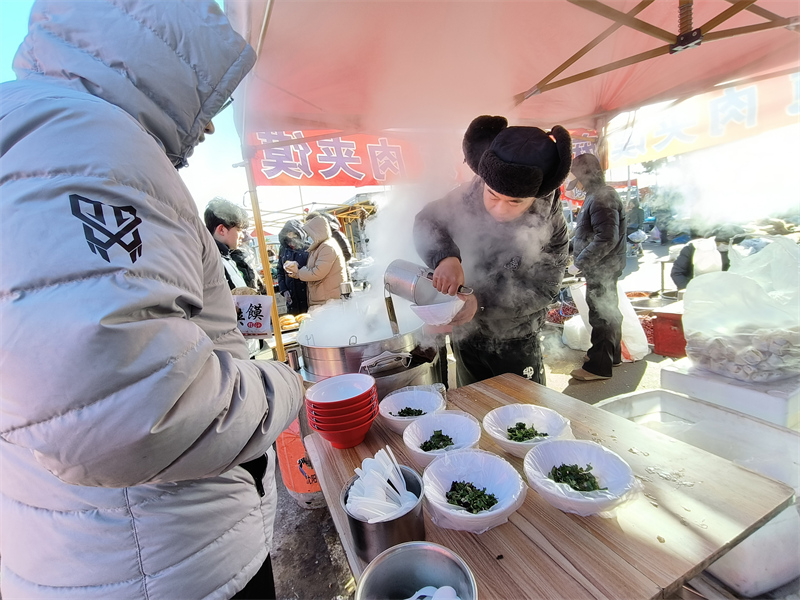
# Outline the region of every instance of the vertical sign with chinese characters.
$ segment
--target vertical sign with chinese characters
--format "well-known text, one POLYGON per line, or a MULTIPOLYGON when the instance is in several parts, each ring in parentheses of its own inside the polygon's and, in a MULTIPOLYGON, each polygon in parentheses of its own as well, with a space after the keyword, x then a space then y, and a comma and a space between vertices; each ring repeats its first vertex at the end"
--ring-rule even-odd
POLYGON ((270 312, 272 304, 272 297, 268 295, 234 295, 233 297, 237 315, 237 327, 244 336, 264 336, 271 334, 270 317, 270 312))
POLYGON ((361 134, 345 135, 335 131, 259 131, 251 134, 248 139, 255 151, 251 160, 256 186, 357 186, 394 184, 406 179, 414 169, 415 162, 413 149, 408 143, 390 139, 386 137, 361 134))
POLYGON ((800 72, 745 85, 728 87, 722 90, 696 96, 651 116, 640 119, 635 126, 609 136, 610 161, 612 167, 634 164, 731 142, 769 130, 800 123, 800 72))

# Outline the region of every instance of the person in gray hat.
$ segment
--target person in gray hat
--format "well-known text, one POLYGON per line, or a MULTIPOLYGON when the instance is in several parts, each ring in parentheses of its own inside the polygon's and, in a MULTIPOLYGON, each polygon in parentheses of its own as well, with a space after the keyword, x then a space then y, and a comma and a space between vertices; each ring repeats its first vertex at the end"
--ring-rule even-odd
POLYGON ((446 196, 427 205, 416 217, 413 231, 416 249, 423 261, 434 270, 433 285, 440 292, 455 296, 459 286, 465 284, 473 288, 474 294, 463 297, 465 305, 451 324, 458 385, 463 386, 504 373, 515 373, 541 384, 546 383, 538 334, 548 305, 558 292, 568 257, 568 234, 557 191, 571 166, 571 139, 565 128, 556 125, 549 133, 535 127, 509 127, 504 117, 483 115, 473 120, 465 133, 463 147, 466 162, 477 175, 471 182, 461 185, 446 196))
POLYGON ((607 379, 612 376, 612 367, 621 364, 621 339, 622 315, 618 306, 617 282, 626 264, 626 221, 624 208, 617 192, 610 186, 606 185, 603 170, 597 157, 587 153, 574 158, 571 170, 579 185, 587 194, 577 218, 574 239, 574 265, 569 268, 572 274, 582 274, 586 280, 586 299, 589 309, 589 322, 592 327, 591 342, 583 367, 571 371, 572 378, 584 381, 607 379))

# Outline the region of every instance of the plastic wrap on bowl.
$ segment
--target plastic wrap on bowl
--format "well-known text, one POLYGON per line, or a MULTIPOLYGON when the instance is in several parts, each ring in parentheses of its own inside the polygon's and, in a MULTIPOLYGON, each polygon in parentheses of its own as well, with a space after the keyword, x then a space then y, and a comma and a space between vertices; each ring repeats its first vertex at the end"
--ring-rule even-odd
POLYGON ((490 452, 472 449, 448 453, 435 459, 424 471, 425 500, 434 523, 444 528, 481 533, 506 522, 509 516, 519 508, 525 500, 527 489, 521 477, 514 467, 504 459, 490 452), (485 488, 486 493, 494 494, 499 502, 487 510, 473 514, 462 508, 447 502, 446 495, 453 483, 462 481, 468 482, 479 488, 485 488))
POLYGON ((432 385, 404 387, 387 394, 380 403, 379 409, 381 421, 387 425, 391 430, 401 435, 409 424, 423 415, 405 417, 397 416, 397 412, 407 407, 414 409, 423 410, 425 414, 430 414, 440 412, 446 409, 445 388, 441 383, 432 385))
POLYGON ((440 455, 460 449, 471 448, 477 448, 481 434, 481 425, 473 416, 461 411, 445 411, 421 416, 406 427, 403 433, 403 441, 417 464, 423 468, 440 455), (419 447, 431 437, 436 430, 441 430, 444 435, 449 435, 453 440, 454 444, 444 449, 425 452, 419 447))
POLYGON ((554 410, 530 404, 510 404, 492 410, 486 414, 483 420, 483 428, 503 450, 517 457, 523 457, 536 444, 555 439, 574 439, 569 421, 554 410), (538 432, 549 434, 544 437, 539 437, 523 442, 517 442, 509 439, 507 429, 522 421, 527 427, 533 426, 538 432))
POLYGON ((527 453, 524 462, 524 470, 530 486, 553 506, 563 511, 585 516, 597 514, 606 517, 612 516, 611 511, 635 497, 641 486, 637 484, 630 466, 618 455, 597 443, 583 440, 553 440, 538 444, 527 453), (589 492, 581 492, 564 483, 557 483, 548 476, 553 467, 575 464, 584 469, 590 464, 599 485, 608 489, 589 492))
POLYGON ((423 305, 418 305, 414 304, 410 305, 410 309, 425 323, 434 326, 444 325, 450 323, 464 305, 465 301, 459 298, 437 304, 423 305))

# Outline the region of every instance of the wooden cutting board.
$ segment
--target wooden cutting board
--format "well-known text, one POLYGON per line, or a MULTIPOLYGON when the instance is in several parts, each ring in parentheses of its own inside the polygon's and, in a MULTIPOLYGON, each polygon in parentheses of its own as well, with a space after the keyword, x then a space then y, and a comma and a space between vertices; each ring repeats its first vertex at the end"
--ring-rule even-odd
MULTIPOLYGON (((531 403, 555 410, 569 420, 576 439, 594 440, 620 455, 631 467, 644 489, 633 501, 618 510, 614 518, 582 517, 557 510, 530 488, 522 507, 504 524, 479 535, 437 527, 425 510, 426 539, 451 548, 468 563, 476 577, 480 599, 546 598, 555 600, 584 598, 631 599, 662 598, 674 593, 681 585, 790 504, 793 494, 792 488, 699 449, 515 375, 505 375, 447 392, 448 409, 464 410, 481 420, 489 410, 509 403, 531 403)), ((363 459, 389 444, 400 462, 422 471, 405 448, 401 436, 384 427, 379 420, 374 423, 364 442, 353 449, 337 450, 315 433, 304 439, 354 575, 357 579, 367 565, 356 556, 339 495, 343 486, 363 459)), ((484 432, 479 446, 508 460, 525 478, 522 459, 507 454, 484 432)))

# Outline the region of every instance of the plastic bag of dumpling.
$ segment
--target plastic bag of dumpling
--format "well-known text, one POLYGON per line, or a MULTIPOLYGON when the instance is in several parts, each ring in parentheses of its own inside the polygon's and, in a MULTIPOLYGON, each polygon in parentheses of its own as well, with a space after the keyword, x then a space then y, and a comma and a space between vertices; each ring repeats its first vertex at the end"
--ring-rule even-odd
POLYGON ((696 364, 710 371, 742 381, 756 383, 773 381, 797 375, 800 370, 800 287, 797 280, 800 275, 800 249, 788 240, 776 240, 756 255, 733 258, 736 249, 731 250, 731 271, 708 273, 691 280, 685 292, 683 323, 687 344, 686 348, 687 356, 696 364))

